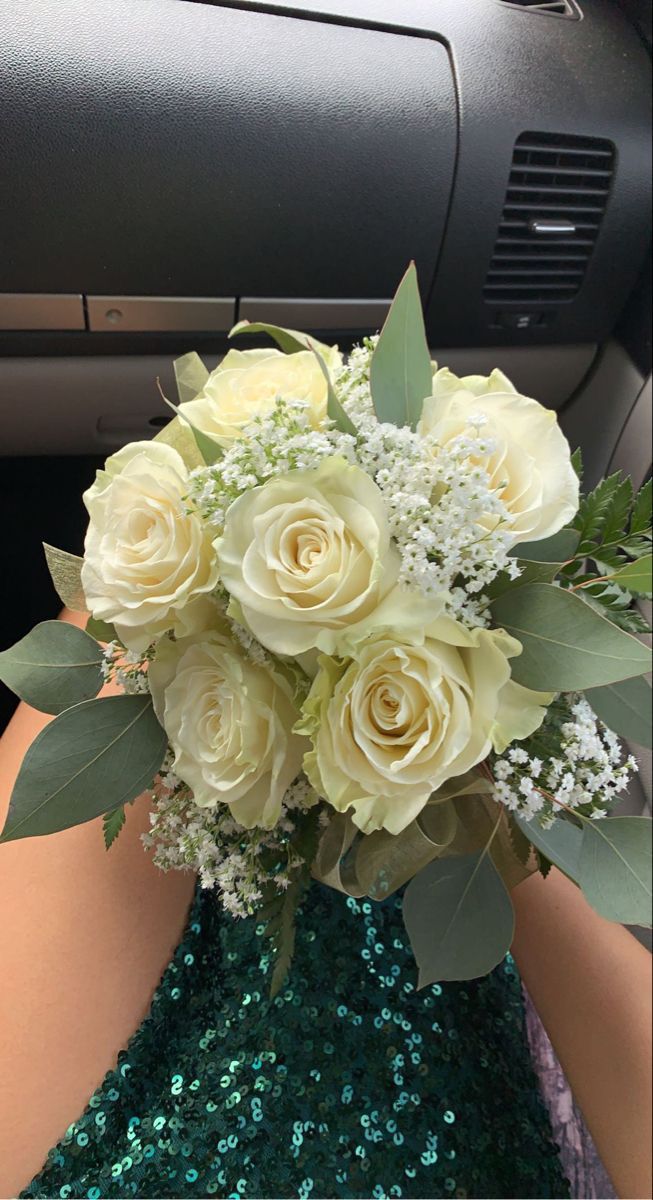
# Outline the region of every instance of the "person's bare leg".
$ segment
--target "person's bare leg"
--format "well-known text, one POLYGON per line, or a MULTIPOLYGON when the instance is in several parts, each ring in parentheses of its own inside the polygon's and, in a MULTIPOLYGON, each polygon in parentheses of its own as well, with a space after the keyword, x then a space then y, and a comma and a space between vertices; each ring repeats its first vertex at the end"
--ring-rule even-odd
MULTIPOLYGON (((138 836, 148 827, 148 799, 146 795, 127 808, 127 822, 110 851, 104 849, 101 819, 49 837, 33 838, 0 846, 0 962, 3 966, 0 1005, 0 1197, 16 1195, 40 1168, 49 1149, 83 1110, 89 1098, 147 1012, 154 989, 182 933, 194 886, 192 875, 156 870, 138 836)), ((0 742, 0 826, 4 819, 14 780, 26 749, 49 719, 22 704, 0 742)), ((79 623, 82 617, 65 614, 79 623)))

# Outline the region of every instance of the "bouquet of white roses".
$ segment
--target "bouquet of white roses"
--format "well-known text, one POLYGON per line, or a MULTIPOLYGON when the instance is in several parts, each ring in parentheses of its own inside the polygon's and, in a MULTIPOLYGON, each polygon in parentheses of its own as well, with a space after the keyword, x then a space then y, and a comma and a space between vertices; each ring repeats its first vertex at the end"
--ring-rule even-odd
POLYGON ((311 880, 379 901, 406 885, 402 910, 423 983, 481 975, 496 966, 510 946, 514 924, 509 890, 531 871, 560 867, 608 919, 645 925, 650 919, 650 822, 609 813, 636 765, 621 749, 618 734, 643 744, 650 738, 650 652, 636 634, 645 627, 632 598, 651 593, 651 485, 635 496, 629 479, 614 475, 581 498, 579 468, 552 412, 518 393, 501 371, 461 379, 429 360, 415 272, 410 266, 379 336, 368 339, 348 356, 295 331, 242 322, 232 333, 269 334, 279 349, 231 350, 211 374, 195 353, 175 363, 180 402, 174 419, 153 441, 130 444, 109 458, 84 498, 90 518, 83 560, 46 546, 53 581, 67 606, 92 613, 85 631, 62 622, 45 622, 0 657, 0 678, 35 708, 57 715, 29 748, 15 785, 2 841, 47 834, 103 815, 107 847, 124 823, 124 805, 151 788, 151 827, 145 839, 160 867, 195 870, 234 916, 253 915, 271 941, 267 962, 274 990, 282 983, 292 952, 293 922, 311 880), (106 679, 117 679, 124 694, 95 698, 106 679))

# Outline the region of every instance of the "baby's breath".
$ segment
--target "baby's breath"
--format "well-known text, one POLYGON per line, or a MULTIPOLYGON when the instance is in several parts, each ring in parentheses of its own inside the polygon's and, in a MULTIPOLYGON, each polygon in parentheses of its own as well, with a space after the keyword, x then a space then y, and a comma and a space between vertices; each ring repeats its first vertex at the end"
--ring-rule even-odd
POLYGON ((305 778, 301 775, 286 792, 279 821, 273 830, 245 829, 234 820, 226 803, 212 808, 200 807, 194 803, 190 790, 175 776, 170 754, 164 767, 160 784, 153 793, 153 808, 150 814, 150 830, 141 837, 145 846, 153 851, 153 860, 160 869, 190 870, 197 873, 202 887, 216 890, 226 911, 235 916, 244 917, 254 914, 270 884, 280 891, 286 890, 292 881, 292 874, 301 861, 293 847, 292 840, 299 816, 316 803, 317 797, 305 778))
POLYGON ((514 746, 493 762, 496 797, 510 810, 529 820, 535 817, 546 826, 565 809, 577 810, 582 816, 598 819, 605 817, 619 795, 628 785, 631 775, 638 770, 637 762, 631 755, 624 760, 619 738, 596 717, 586 699, 573 695, 552 705, 541 729, 524 745, 514 746))
POLYGON ((270 413, 256 418, 243 432, 243 436, 235 442, 213 466, 196 469, 192 474, 189 499, 218 534, 223 528, 228 508, 239 496, 270 479, 293 470, 309 470, 317 467, 324 459, 339 455, 355 463, 354 438, 329 427, 318 431, 311 427, 311 408, 305 401, 279 398, 270 413))

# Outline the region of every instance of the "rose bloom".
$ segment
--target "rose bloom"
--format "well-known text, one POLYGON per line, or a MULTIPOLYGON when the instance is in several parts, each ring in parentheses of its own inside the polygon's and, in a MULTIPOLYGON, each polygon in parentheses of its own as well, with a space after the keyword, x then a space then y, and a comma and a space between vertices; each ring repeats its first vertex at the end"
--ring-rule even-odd
POLYGON ((312 350, 286 354, 274 349, 256 349, 246 351, 230 350, 195 398, 180 405, 179 412, 196 428, 226 448, 241 435, 244 428, 256 417, 268 414, 274 407, 277 398, 308 401, 313 426, 317 428, 325 421, 327 409, 327 382, 312 350))
POLYGON ((161 639, 149 671, 149 684, 157 716, 164 727, 173 750, 175 772, 192 790, 195 803, 204 808, 227 803, 236 822, 246 827, 272 828, 279 818, 284 794, 299 772, 307 742, 291 731, 298 717, 292 686, 285 676, 270 665, 255 665, 227 633, 218 630, 181 640, 161 639))
POLYGON ((187 511, 184 498, 188 490, 188 472, 179 454, 171 446, 148 441, 132 443, 109 458, 83 497, 90 517, 81 576, 86 602, 94 618, 114 624, 118 636, 128 649, 144 650, 154 638, 171 629, 183 636, 211 624, 215 608, 208 596, 218 582, 218 568, 211 537, 198 517, 187 511))
POLYGON ((216 541, 222 581, 232 597, 232 613, 246 625, 261 643, 277 654, 295 655, 316 647, 331 651, 335 646, 339 632, 370 616, 398 576, 399 556, 392 544, 380 490, 364 471, 335 456, 312 470, 290 472, 242 495, 228 509, 223 536, 216 541))
POLYGON ((352 810, 352 820, 365 834, 383 828, 396 835, 414 819, 439 787, 483 761, 493 746, 501 750, 513 739, 526 737, 541 724, 550 696, 532 692, 511 681, 509 658, 522 652, 520 643, 501 630, 468 629, 446 615, 433 620, 425 636, 417 630, 380 631, 351 646, 351 656, 343 660, 323 656, 303 711, 304 717, 298 728, 313 740, 303 765, 313 787, 339 811, 352 810))
POLYGON ((478 414, 488 418, 482 432, 496 443, 496 449, 479 464, 485 469, 512 518, 511 530, 515 543, 540 540, 551 536, 568 523, 577 511, 579 502, 579 481, 571 463, 569 445, 559 426, 556 414, 532 399, 520 395, 502 372, 496 370, 489 376, 470 376, 460 379, 444 367, 434 374, 433 395, 425 400, 418 432, 431 437, 441 445, 469 431, 468 420, 478 414))

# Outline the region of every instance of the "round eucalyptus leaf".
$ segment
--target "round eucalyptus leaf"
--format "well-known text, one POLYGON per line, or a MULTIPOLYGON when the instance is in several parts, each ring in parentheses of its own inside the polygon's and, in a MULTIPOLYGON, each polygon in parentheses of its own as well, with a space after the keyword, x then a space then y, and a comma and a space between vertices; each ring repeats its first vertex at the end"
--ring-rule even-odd
POLYGON ((155 717, 150 695, 121 695, 86 701, 64 712, 42 730, 27 751, 14 786, 7 817, 0 842, 53 833, 85 822, 117 808, 139 795, 153 780, 163 761, 167 743, 166 735, 155 717))
POLYGON ((622 923, 650 927, 652 899, 651 864, 651 821, 646 817, 626 816, 585 822, 580 858, 580 885, 587 900, 596 911, 609 920, 622 923))
POLYGON ((38 625, 14 646, 0 654, 0 679, 26 703, 42 712, 57 714, 72 706, 96 696, 104 682, 101 667, 103 655, 96 641, 83 631, 65 621, 47 621, 38 625))
POLYGON ((522 644, 523 653, 511 661, 512 677, 524 686, 541 691, 582 691, 647 673, 651 666, 651 651, 636 638, 620 629, 573 592, 545 583, 533 583, 504 593, 493 602, 491 608, 495 623, 503 627, 522 644))
POLYGON ((580 871, 579 863, 583 834, 581 829, 564 818, 558 818, 545 830, 534 817, 530 822, 516 815, 514 819, 526 838, 552 863, 556 866, 574 882, 578 883, 580 871))
POLYGON ((438 981, 471 979, 487 974, 503 959, 511 944, 514 931, 514 913, 509 895, 487 849, 478 853, 434 860, 415 876, 406 889, 402 910, 405 925, 419 969, 419 988, 438 981))
POLYGON ((652 687, 643 676, 598 688, 590 689, 585 693, 588 702, 598 717, 613 731, 623 737, 643 747, 652 748, 652 687))

